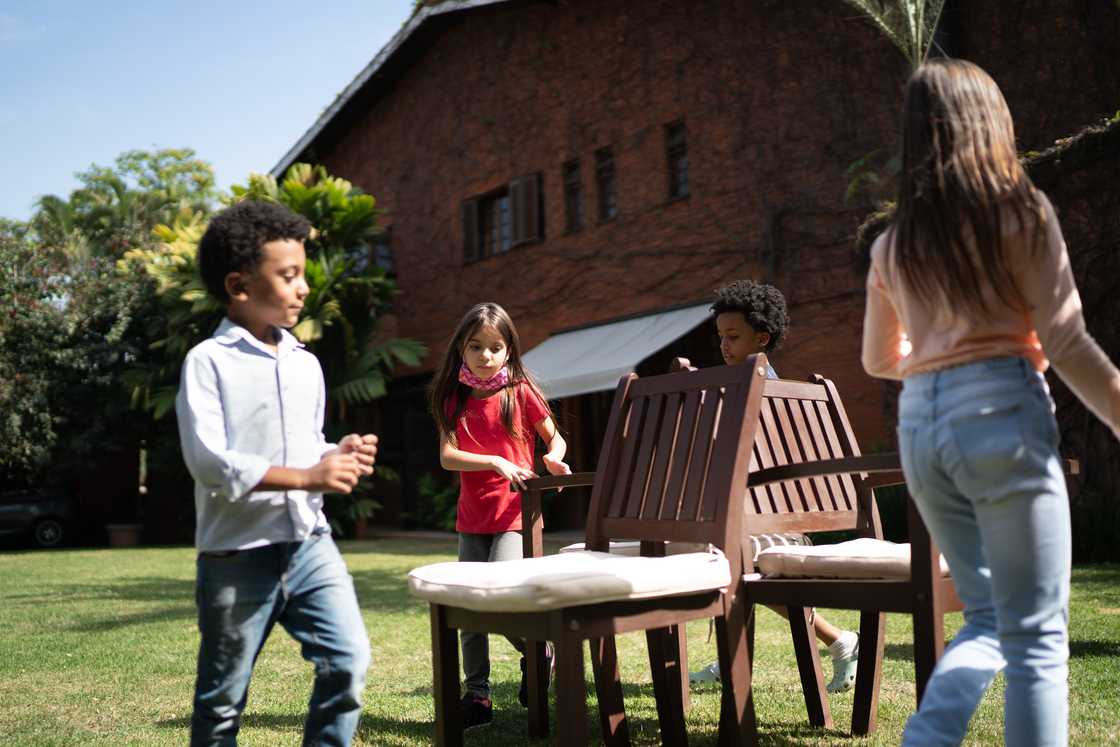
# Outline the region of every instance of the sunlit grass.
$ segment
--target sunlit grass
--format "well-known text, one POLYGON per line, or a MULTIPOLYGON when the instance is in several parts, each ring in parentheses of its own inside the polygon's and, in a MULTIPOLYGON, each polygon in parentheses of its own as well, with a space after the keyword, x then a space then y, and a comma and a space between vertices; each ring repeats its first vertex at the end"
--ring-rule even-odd
MULTIPOLYGON (((182 745, 186 743, 198 640, 193 597, 194 553, 188 547, 126 550, 83 550, 0 554, 0 744, 27 747, 46 745, 182 745)), ((430 745, 432 730, 431 664, 428 607, 408 594, 404 577, 413 566, 454 558, 454 541, 413 539, 341 543, 356 583, 374 653, 356 745, 430 745)), ((909 619, 889 615, 878 732, 869 739, 848 738, 852 694, 830 698, 837 729, 826 732, 809 729, 785 622, 767 610, 758 611, 756 697, 764 743, 788 745, 895 745, 914 703, 909 619)), ((1071 743, 1077 745, 1115 744, 1120 721, 1120 566, 1075 568, 1071 629, 1071 743)), ((299 744, 312 675, 296 644, 277 628, 259 659, 239 743, 266 746, 299 744)), ((525 745, 525 711, 515 701, 519 672, 516 652, 501 638, 492 639, 495 724, 467 733, 467 744, 525 745)), ((628 715, 635 744, 660 743, 643 636, 626 634, 619 641, 628 715)), ((715 744, 719 702, 718 685, 694 687, 688 726, 692 744, 715 744)), ((998 679, 974 720, 968 744, 986 745, 1002 743, 1002 679, 998 679)), ((702 621, 689 626, 690 659, 694 670, 715 659, 715 642, 702 621)), ((856 614, 829 610, 828 618, 847 628, 856 625, 856 614)), ((593 697, 589 702, 592 734, 598 730, 593 697)), ((955 630, 961 618, 952 615, 948 628, 955 630)))

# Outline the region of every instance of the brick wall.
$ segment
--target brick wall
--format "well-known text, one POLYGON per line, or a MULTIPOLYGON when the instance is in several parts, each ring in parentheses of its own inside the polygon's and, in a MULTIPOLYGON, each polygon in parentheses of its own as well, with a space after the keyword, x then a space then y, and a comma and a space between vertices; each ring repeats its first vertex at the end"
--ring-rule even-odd
MULTIPOLYGON (((776 283, 791 300, 792 333, 774 363, 787 378, 818 372, 837 380, 862 443, 884 447, 892 444, 889 386, 865 377, 859 365, 864 280, 850 240, 867 206, 844 204, 847 167, 877 148, 893 148, 906 62, 894 48, 843 2, 767 0, 564 0, 549 3, 513 2, 459 14, 428 40, 428 46, 345 127, 316 144, 316 154, 328 168, 375 195, 391 226, 400 290, 394 332, 422 340, 432 350, 422 369, 433 367, 460 315, 477 300, 496 300, 509 310, 528 349, 558 329, 703 298, 724 281, 747 275, 776 283), (535 171, 543 175, 545 241, 463 266, 460 202, 535 171), (687 126, 691 197, 668 200, 664 125, 680 118, 687 126), (608 145, 614 147, 619 215, 605 225, 595 222, 594 150, 608 145), (583 231, 565 235, 561 164, 575 157, 581 160, 585 221, 583 231)), ((1109 3, 1008 1, 986 4, 956 3, 953 42, 962 54, 990 69, 1007 93, 1024 147, 1041 147, 1119 105, 1120 62, 1107 45, 1120 38, 1117 10, 1109 3)))

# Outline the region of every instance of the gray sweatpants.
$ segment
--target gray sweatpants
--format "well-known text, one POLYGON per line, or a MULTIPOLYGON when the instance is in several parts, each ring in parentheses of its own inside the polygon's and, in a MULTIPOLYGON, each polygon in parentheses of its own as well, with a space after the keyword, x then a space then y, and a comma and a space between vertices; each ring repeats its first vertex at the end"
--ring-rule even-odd
MULTIPOLYGON (((494 534, 480 534, 458 533, 458 560, 468 562, 488 562, 522 559, 522 534, 516 530, 494 534)), ((460 636, 466 691, 484 698, 490 698, 490 669, 488 635, 483 633, 461 632, 460 636)), ((525 645, 522 639, 506 638, 518 652, 524 653, 525 645)))

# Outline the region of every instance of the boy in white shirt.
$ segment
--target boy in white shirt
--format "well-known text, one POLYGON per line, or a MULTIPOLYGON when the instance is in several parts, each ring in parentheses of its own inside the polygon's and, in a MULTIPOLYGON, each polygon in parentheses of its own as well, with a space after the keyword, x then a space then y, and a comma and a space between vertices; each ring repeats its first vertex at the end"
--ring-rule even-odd
POLYGON ((210 294, 227 307, 227 315, 211 338, 191 349, 184 362, 176 405, 183 457, 195 481, 198 608, 201 638, 191 730, 191 745, 235 745, 254 662, 276 622, 301 643, 303 656, 314 664, 316 676, 304 730, 304 744, 349 745, 358 722, 370 648, 351 578, 332 538, 322 509, 324 492, 350 493, 361 476, 373 473, 377 436, 349 434, 337 446, 326 442, 322 432, 327 401, 319 361, 286 330, 297 322, 308 288, 304 275, 309 222, 277 204, 243 201, 215 215, 200 243, 198 255, 201 276, 210 294))

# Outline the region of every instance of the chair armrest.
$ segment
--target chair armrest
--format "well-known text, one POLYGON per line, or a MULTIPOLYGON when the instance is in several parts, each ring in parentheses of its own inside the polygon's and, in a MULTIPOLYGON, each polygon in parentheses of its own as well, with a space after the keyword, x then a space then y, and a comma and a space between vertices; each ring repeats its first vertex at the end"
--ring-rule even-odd
POLYGON ((548 475, 525 480, 525 493, 549 489, 584 486, 593 485, 595 478, 596 472, 583 472, 564 475, 548 475))
MULTIPOLYGON (((566 475, 551 475, 525 480, 525 489, 522 493, 522 513, 523 557, 543 557, 543 529, 542 496, 543 490, 592 485, 595 479, 595 472, 583 472, 566 475)), ((512 489, 516 491, 518 487, 511 483, 512 489)))
MULTIPOLYGON (((894 479, 901 474, 900 456, 897 452, 834 459, 815 460, 767 468, 750 473, 748 477, 748 486, 755 487, 776 482, 833 475, 856 473, 887 473, 885 479, 894 479)), ((891 483, 885 482, 873 487, 891 483)))

